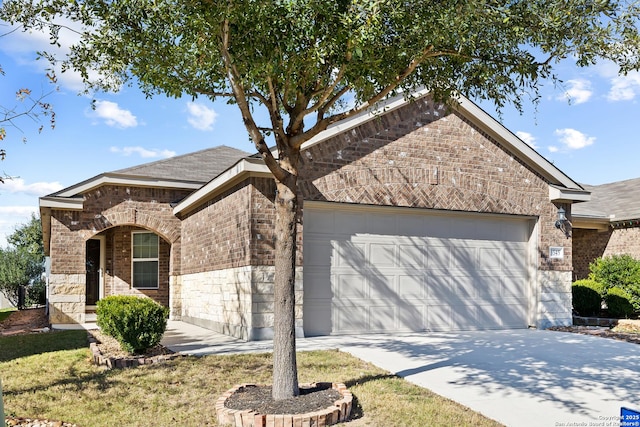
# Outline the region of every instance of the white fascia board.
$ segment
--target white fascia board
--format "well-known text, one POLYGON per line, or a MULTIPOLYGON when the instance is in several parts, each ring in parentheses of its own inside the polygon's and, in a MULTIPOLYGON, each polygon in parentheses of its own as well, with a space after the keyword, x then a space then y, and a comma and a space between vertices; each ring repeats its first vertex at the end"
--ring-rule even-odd
POLYGON ((408 100, 401 94, 374 105, 367 109, 353 116, 335 123, 331 125, 324 131, 307 141, 301 146, 301 150, 305 150, 311 147, 363 124, 378 117, 401 107, 407 104, 413 100, 419 99, 429 94, 427 89, 423 88, 411 93, 408 100))
POLYGON ((122 175, 106 174, 102 174, 53 194, 57 197, 71 197, 86 192, 103 185, 115 185, 162 188, 189 189, 194 190, 201 187, 202 183, 190 181, 185 181, 151 178, 138 177, 122 175))
POLYGON ((188 196, 174 207, 173 214, 177 215, 181 213, 186 212, 197 206, 203 199, 212 197, 217 193, 223 191, 239 181, 251 176, 268 177, 272 177, 271 172, 261 159, 246 159, 241 160, 198 190, 188 196))
POLYGON ((591 192, 584 190, 579 190, 557 187, 558 186, 549 185, 549 197, 550 201, 554 202, 565 203, 573 203, 586 202, 591 200, 591 192))
POLYGON ((582 187, 515 135, 500 123, 474 103, 459 94, 458 98, 459 108, 477 120, 475 124, 499 140, 504 141, 511 151, 512 151, 521 159, 544 175, 557 181, 557 183, 569 189, 582 190, 582 187))
POLYGON ((54 197, 46 196, 39 199, 39 204, 40 208, 47 208, 65 210, 83 210, 83 198, 54 197))

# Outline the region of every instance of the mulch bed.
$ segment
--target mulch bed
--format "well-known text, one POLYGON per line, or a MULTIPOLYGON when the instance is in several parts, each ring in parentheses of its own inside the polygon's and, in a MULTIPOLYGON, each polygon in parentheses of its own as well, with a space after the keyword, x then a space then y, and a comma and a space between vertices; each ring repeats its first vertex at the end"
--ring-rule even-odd
POLYGON ((328 387, 321 388, 317 386, 312 388, 300 388, 300 395, 292 398, 280 400, 272 400, 272 386, 245 386, 232 394, 224 403, 227 408, 240 410, 252 410, 261 414, 299 414, 310 413, 333 406, 336 401, 342 398, 341 394, 338 390, 328 387))
POLYGON ((37 332, 43 332, 49 325, 47 317, 45 313, 45 307, 37 308, 19 310, 11 313, 4 321, 0 322, 0 336, 5 336, 37 332))

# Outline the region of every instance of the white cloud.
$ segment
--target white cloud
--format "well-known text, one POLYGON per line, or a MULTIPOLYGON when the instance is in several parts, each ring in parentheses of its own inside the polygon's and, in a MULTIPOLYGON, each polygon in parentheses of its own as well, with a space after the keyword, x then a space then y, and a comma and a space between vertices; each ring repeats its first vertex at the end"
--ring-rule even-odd
POLYGON ((188 112, 190 117, 187 120, 190 125, 199 130, 205 131, 209 131, 213 130, 213 125, 215 124, 218 114, 212 109, 200 104, 189 102, 187 105, 188 112))
POLYGON ((24 179, 20 178, 14 178, 10 179, 6 179, 4 184, 0 184, 0 193, 5 191, 12 194, 21 193, 38 197, 53 193, 62 189, 64 187, 58 182, 37 182, 29 184, 25 183, 24 179))
POLYGON ((559 141, 567 147, 568 149, 573 150, 581 149, 588 146, 593 144, 597 138, 591 137, 577 130, 569 128, 563 129, 555 129, 555 135, 559 136, 559 141))
POLYGON ((634 71, 629 73, 625 76, 617 76, 611 79, 611 87, 607 95, 607 99, 611 101, 627 101, 635 99, 638 96, 640 96, 640 72, 634 71))
POLYGON ((587 102, 591 97, 593 93, 591 89, 591 82, 587 80, 583 79, 576 79, 572 80, 567 81, 568 88, 565 93, 556 99, 561 100, 567 99, 571 102, 575 104, 581 104, 587 102))
POLYGON ((123 128, 136 127, 138 124, 137 118, 129 110, 121 109, 118 104, 110 101, 99 100, 95 102, 95 110, 91 111, 88 115, 104 120, 108 126, 123 128))
POLYGON ((6 247, 7 243, 6 239, 8 235, 12 234, 19 225, 27 223, 30 219, 32 214, 38 214, 38 208, 35 206, 0 206, 0 247, 6 247))
POLYGON ((548 151, 552 153, 558 152, 559 150, 560 149, 556 146, 548 146, 548 151))
POLYGON ((537 149, 538 147, 536 144, 536 138, 531 134, 527 132, 522 131, 518 131, 517 130, 516 135, 533 149, 537 149))
POLYGON ((139 146, 117 147, 113 146, 109 150, 114 153, 119 153, 125 156, 130 156, 133 154, 137 154, 143 158, 168 158, 172 157, 176 155, 176 151, 154 149, 150 150, 139 146))
MULTIPOLYGON (((50 43, 50 35, 48 31, 38 31, 34 30, 24 31, 16 26, 9 26, 0 45, 0 50, 15 60, 18 64, 28 66, 44 73, 52 66, 46 59, 36 60, 36 52, 43 51, 53 54, 59 58, 64 58, 69 52, 72 45, 81 39, 77 32, 66 29, 71 28, 75 30, 80 30, 78 23, 66 18, 59 17, 54 21, 62 26, 59 32, 58 47, 50 43), (11 31, 17 28, 17 31, 11 31)), ((62 72, 60 63, 53 66, 59 85, 77 92, 85 88, 81 75, 71 70, 62 72)))

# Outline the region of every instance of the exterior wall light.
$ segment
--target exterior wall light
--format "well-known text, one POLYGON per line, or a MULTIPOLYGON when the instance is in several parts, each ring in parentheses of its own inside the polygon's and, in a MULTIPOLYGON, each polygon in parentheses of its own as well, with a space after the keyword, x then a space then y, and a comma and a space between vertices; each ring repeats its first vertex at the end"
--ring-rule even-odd
POLYGON ((557 213, 557 219, 555 223, 555 227, 563 231, 566 237, 569 238, 571 235, 571 225, 570 221, 566 218, 566 211, 563 207, 559 207, 557 213))

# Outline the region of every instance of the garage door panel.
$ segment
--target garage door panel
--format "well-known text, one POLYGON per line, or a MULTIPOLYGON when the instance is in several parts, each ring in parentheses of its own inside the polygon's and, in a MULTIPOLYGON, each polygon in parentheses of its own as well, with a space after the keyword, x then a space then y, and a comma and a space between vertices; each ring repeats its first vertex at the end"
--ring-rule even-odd
POLYGON ((428 250, 428 256, 427 265, 429 270, 448 270, 451 266, 451 254, 452 248, 447 246, 439 245, 429 245, 428 250))
POLYGON ((310 235, 305 237, 305 241, 308 237, 307 247, 314 249, 305 254, 304 263, 305 267, 318 267, 331 268, 333 248, 331 241, 310 235))
POLYGON ((376 304, 369 307, 369 332, 383 332, 388 330, 392 324, 393 329, 396 330, 396 313, 397 307, 389 304, 384 305, 376 304))
POLYGON ((417 235, 418 237, 429 235, 424 232, 426 231, 425 218, 421 216, 413 215, 403 215, 398 217, 397 226, 397 234, 401 236, 413 237, 417 235), (422 233, 417 233, 416 230, 422 230, 422 233))
POLYGON ((498 329, 502 327, 502 310, 497 308, 493 305, 479 305, 477 308, 478 324, 483 326, 488 329, 498 329))
POLYGON ((503 249, 498 247, 485 247, 478 250, 478 270, 482 271, 501 270, 502 266, 503 249))
POLYGON ((368 307, 364 306, 350 305, 345 306, 341 305, 334 305, 333 307, 334 321, 335 319, 334 331, 339 333, 358 332, 369 332, 369 322, 368 307))
MULTIPOLYGON (((397 222, 396 215, 381 213, 367 213, 366 215, 367 233, 377 235, 393 235, 393 236, 397 235, 397 222)), ((362 216, 360 220, 362 223, 362 216)))
POLYGON ((334 225, 333 232, 337 234, 344 234, 349 235, 363 233, 367 232, 366 222, 363 221, 362 214, 355 212, 348 212, 336 210, 331 213, 334 217, 334 225))
POLYGON ((332 316, 327 314, 332 312, 332 303, 330 299, 325 301, 314 300, 310 302, 305 301, 304 310, 304 316, 305 320, 304 325, 305 335, 310 336, 319 336, 331 334, 334 330, 334 326, 332 322, 332 316))
POLYGON ((305 207, 304 248, 304 320, 305 334, 341 334, 365 332, 440 331, 526 327, 529 312, 528 283, 528 238, 530 231, 527 221, 481 215, 433 214, 418 210, 341 208, 332 205, 330 209, 315 208, 305 207), (313 227, 308 222, 317 220, 323 227, 313 227))
POLYGON ((466 303, 476 298, 478 293, 476 289, 476 280, 474 277, 466 276, 458 276, 452 278, 452 284, 454 295, 451 299, 456 303, 466 303))
POLYGON ((310 284, 315 284, 312 286, 304 286, 304 298, 309 300, 326 299, 330 301, 333 297, 333 293, 332 286, 327 286, 323 284, 331 283, 332 279, 329 269, 313 269, 309 268, 309 271, 305 271, 304 280, 308 280, 310 284))
POLYGON ((367 280, 361 274, 345 274, 339 274, 334 277, 335 289, 335 297, 339 299, 352 299, 359 300, 368 298, 367 280))
POLYGON ((333 245, 334 249, 334 265, 337 267, 362 267, 366 262, 366 244, 357 242, 345 241, 334 241, 333 245))
POLYGON ((425 257, 428 251, 426 244, 422 239, 415 238, 413 242, 398 244, 398 265, 401 267, 408 267, 421 269, 425 267, 425 257))
POLYGON ((417 332, 427 330, 427 325, 425 320, 426 306, 422 301, 413 301, 412 303, 408 303, 399 307, 397 311, 397 317, 398 321, 397 326, 397 330, 403 332, 417 332))
POLYGON ((396 244, 392 243, 370 243, 369 264, 376 267, 380 268, 389 267, 396 267, 396 244))
POLYGON ((398 275, 398 294, 402 299, 413 300, 423 300, 427 297, 425 284, 421 273, 411 275, 398 275))
POLYGON ((472 272, 477 270, 477 248, 464 246, 463 243, 456 242, 456 246, 452 255, 453 265, 454 268, 464 271, 472 272))
POLYGON ((389 275, 375 274, 370 277, 368 281, 369 299, 397 299, 398 295, 396 290, 395 283, 396 275, 389 275))
POLYGON ((452 316, 452 330, 476 330, 479 326, 477 314, 477 306, 457 305, 459 306, 453 306, 451 310, 452 316))
POLYGON ((448 331, 452 329, 452 321, 451 314, 452 310, 451 306, 446 305, 429 305, 427 309, 427 330, 434 331, 448 331))
POLYGON ((512 247, 505 250, 502 255, 503 263, 502 271, 521 272, 526 271, 527 257, 526 248, 514 248, 512 247))
POLYGON ((313 233, 317 232, 321 234, 325 234, 329 232, 333 233, 334 229, 334 216, 330 213, 319 211, 307 210, 304 214, 304 226, 305 240, 307 233, 313 233))

